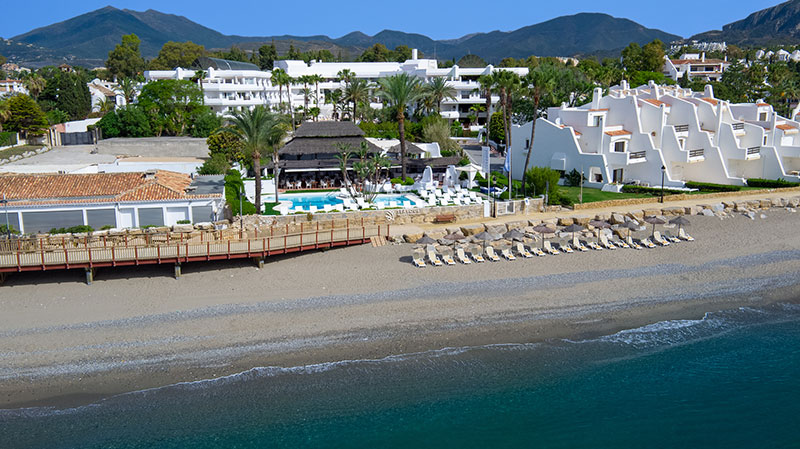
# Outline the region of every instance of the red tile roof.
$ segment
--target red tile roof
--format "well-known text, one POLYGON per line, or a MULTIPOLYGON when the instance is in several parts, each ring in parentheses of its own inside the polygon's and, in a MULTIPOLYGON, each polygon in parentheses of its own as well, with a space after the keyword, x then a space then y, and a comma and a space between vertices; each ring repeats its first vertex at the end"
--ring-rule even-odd
POLYGON ((760 107, 766 107, 770 106, 769 104, 765 103, 757 103, 757 106, 760 107))
POLYGON ((791 130, 793 130, 798 129, 788 124, 780 124, 776 125, 776 128, 779 129, 786 131, 791 130))
POLYGON ((711 98, 701 98, 701 100, 705 101, 711 104, 716 106, 719 102, 718 100, 711 98))
POLYGON ((166 171, 158 171, 152 176, 142 173, 59 174, 0 174, 0 192, 4 193, 9 201, 19 205, 34 204, 95 203, 127 201, 153 201, 210 198, 216 197, 220 195, 197 195, 186 192, 192 181, 189 175, 166 171))
POLYGON ((649 103, 658 107, 659 106, 663 105, 667 106, 671 106, 670 104, 654 99, 642 99, 642 101, 649 103))
POLYGON ((590 112, 594 112, 609 111, 609 109, 608 108, 604 108, 602 109, 589 109, 590 112))
POLYGON ((612 136, 630 135, 633 134, 629 131, 625 130, 618 130, 614 131, 606 131, 605 134, 612 136))

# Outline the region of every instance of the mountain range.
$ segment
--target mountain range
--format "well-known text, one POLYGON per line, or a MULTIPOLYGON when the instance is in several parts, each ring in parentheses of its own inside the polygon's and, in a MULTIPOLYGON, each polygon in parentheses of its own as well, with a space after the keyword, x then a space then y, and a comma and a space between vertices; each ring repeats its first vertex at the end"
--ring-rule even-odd
MULTIPOLYGON (((191 41, 212 50, 238 46, 246 50, 252 50, 274 41, 281 55, 292 45, 299 51, 326 49, 351 59, 378 42, 391 49, 399 45, 417 48, 426 56, 444 60, 474 53, 492 64, 505 57, 524 58, 531 55, 544 56, 618 55, 620 50, 633 41, 642 45, 657 38, 666 43, 682 40, 680 36, 645 27, 630 20, 599 13, 581 13, 557 18, 511 31, 493 31, 485 33, 471 33, 456 39, 435 40, 424 35, 386 29, 372 36, 356 31, 335 39, 325 35, 303 36, 286 35, 264 36, 248 36, 226 35, 181 16, 159 12, 151 9, 142 12, 108 6, 7 39, 0 38, 0 53, 12 61, 34 67, 65 62, 92 67, 103 65, 108 53, 120 41, 123 34, 135 33, 141 40, 140 51, 145 58, 154 58, 163 44, 169 41, 191 41)), ((724 26, 722 30, 702 33, 691 38, 747 45, 763 45, 771 43, 800 43, 800 0, 793 0, 756 12, 744 19, 724 26)))

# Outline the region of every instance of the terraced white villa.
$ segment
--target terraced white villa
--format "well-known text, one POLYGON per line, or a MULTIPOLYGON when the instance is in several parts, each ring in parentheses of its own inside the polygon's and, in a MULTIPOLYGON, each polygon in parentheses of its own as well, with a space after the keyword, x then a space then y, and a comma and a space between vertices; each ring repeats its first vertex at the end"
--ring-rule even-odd
MULTIPOLYGON (((210 58, 198 58, 199 67, 157 71, 146 71, 144 75, 147 81, 163 79, 192 79, 200 68, 207 73, 202 82, 205 104, 221 115, 232 108, 265 105, 276 107, 282 101, 296 107, 304 104, 303 88, 311 89, 310 106, 318 106, 321 111, 320 117, 327 120, 333 116, 333 106, 325 103, 325 92, 343 88, 345 84, 337 79, 341 70, 350 70, 356 78, 369 80, 375 82, 379 79, 401 73, 408 73, 426 81, 436 77, 444 77, 457 92, 456 99, 445 99, 442 103, 442 116, 448 119, 466 122, 472 105, 484 105, 487 99, 476 91, 479 86, 478 77, 499 70, 491 65, 480 68, 463 68, 456 66, 448 68, 439 68, 436 59, 419 59, 416 48, 412 53, 412 58, 404 62, 312 62, 308 64, 300 60, 275 60, 275 67, 283 69, 294 79, 304 75, 320 75, 324 80, 316 85, 305 86, 301 83, 292 85, 289 95, 270 83, 271 72, 260 71, 254 64, 210 58)), ((523 75, 527 74, 528 68, 502 68, 523 75)), ((486 112, 476 114, 478 123, 485 123, 486 112)), ((381 103, 374 102, 370 105, 374 108, 382 108, 381 103)), ((492 104, 499 102, 499 96, 492 95, 492 104)))
MULTIPOLYGON (((714 98, 712 86, 706 86, 704 92, 696 92, 675 86, 660 86, 652 83, 633 89, 624 81, 603 96, 601 88, 595 89, 591 103, 578 107, 557 106, 548 110, 547 117, 538 119, 530 166, 544 166, 566 172, 574 169, 585 172, 587 186, 616 190, 623 184, 661 185, 663 171, 664 186, 681 188, 688 181, 743 185, 747 178, 785 179, 796 182, 800 181, 800 122, 777 115, 772 106, 763 102, 736 104, 714 98)), ((531 123, 512 128, 512 147, 514 175, 517 180, 521 176, 531 134, 531 123)), ((791 115, 796 118, 798 113, 796 108, 791 115)))

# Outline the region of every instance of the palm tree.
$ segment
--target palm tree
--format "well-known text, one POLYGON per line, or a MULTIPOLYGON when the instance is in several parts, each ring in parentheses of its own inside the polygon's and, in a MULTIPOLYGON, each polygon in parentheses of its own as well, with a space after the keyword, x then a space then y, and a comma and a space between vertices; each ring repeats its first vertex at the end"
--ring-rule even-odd
POLYGON ((310 92, 308 88, 308 85, 313 82, 310 75, 303 75, 298 77, 298 81, 303 84, 304 105, 303 107, 304 115, 304 119, 308 114, 308 103, 310 92))
POLYGON ((279 111, 283 112, 283 99, 282 90, 286 79, 288 75, 284 70, 279 68, 274 68, 271 73, 271 85, 279 87, 279 111))
MULTIPOLYGON (((497 81, 497 85, 500 89, 500 94, 503 111, 503 122, 504 127, 506 151, 511 151, 512 142, 510 132, 510 122, 513 109, 512 98, 520 86, 520 77, 515 73, 508 70, 502 70, 496 73, 497 81)), ((513 198, 513 172, 509 170, 509 198, 513 198)))
POLYGON ((370 97, 371 85, 367 80, 361 79, 353 79, 349 84, 345 91, 345 100, 353 103, 352 110, 352 119, 355 123, 357 119, 357 104, 360 102, 364 102, 368 101, 370 97))
POLYGON ((32 98, 37 99, 39 95, 44 89, 46 85, 45 79, 41 75, 35 74, 26 78, 23 83, 26 88, 29 92, 32 98))
POLYGON ((337 113, 337 108, 339 107, 342 100, 343 93, 341 89, 337 89, 330 91, 325 92, 325 103, 331 104, 333 108, 332 114, 332 118, 337 120, 340 118, 337 113))
POLYGON ((453 87, 447 84, 446 78, 442 77, 433 77, 424 87, 425 95, 431 97, 434 101, 436 105, 436 112, 440 114, 441 112, 441 102, 446 99, 456 99, 457 92, 453 87))
POLYGON ((201 97, 203 100, 203 104, 204 102, 204 95, 203 80, 206 78, 207 74, 204 70, 196 70, 194 75, 191 77, 191 81, 194 82, 198 83, 199 86, 201 91, 201 97))
POLYGON ((104 96, 98 103, 98 109, 101 114, 104 115, 113 110, 114 108, 114 104, 108 99, 109 98, 104 96))
POLYGON ((326 79, 325 78, 318 74, 312 74, 314 75, 309 75, 309 79, 311 83, 314 83, 315 87, 315 106, 319 107, 319 83, 324 81, 326 79))
POLYGON ((378 92, 378 96, 385 100, 396 108, 396 116, 398 124, 401 152, 402 176, 404 180, 406 176, 406 153, 405 130, 404 124, 405 118, 405 110, 407 106, 417 100, 422 93, 420 87, 420 79, 403 72, 403 73, 380 79, 380 88, 378 92))
POLYGON ((538 118, 539 108, 542 99, 552 94, 556 87, 557 74, 554 68, 550 65, 541 65, 529 71, 529 72, 522 80, 522 84, 527 95, 533 102, 534 117, 533 118, 529 148, 526 157, 523 172, 527 171, 534 143, 536 119, 538 118))
MULTIPOLYGON (((344 83, 343 91, 346 92, 348 89, 350 84, 355 78, 355 73, 348 69, 341 69, 337 74, 337 78, 339 81, 344 83)), ((344 109, 343 114, 344 116, 344 109)))
POLYGON ((11 116, 11 111, 7 99, 0 99, 0 132, 2 132, 3 128, 2 126, 4 122, 8 120, 11 116))
POLYGON ((119 83, 120 88, 125 98, 126 104, 127 105, 131 104, 136 94, 136 88, 135 81, 130 78, 122 78, 119 83))
POLYGON ((256 213, 261 214, 261 168, 260 161, 264 151, 271 151, 275 175, 274 180, 276 201, 278 201, 278 165, 279 161, 278 148, 287 131, 287 125, 283 116, 270 112, 265 106, 259 105, 252 109, 246 108, 234 111, 228 118, 233 126, 223 128, 224 132, 230 132, 239 138, 242 143, 243 151, 251 157, 256 179, 255 185, 256 213))
POLYGON ((497 81, 496 76, 492 73, 479 76, 478 81, 480 85, 479 91, 485 96, 485 101, 486 121, 485 125, 486 129, 487 143, 488 145, 488 133, 491 115, 492 97, 492 90, 496 87, 497 81))

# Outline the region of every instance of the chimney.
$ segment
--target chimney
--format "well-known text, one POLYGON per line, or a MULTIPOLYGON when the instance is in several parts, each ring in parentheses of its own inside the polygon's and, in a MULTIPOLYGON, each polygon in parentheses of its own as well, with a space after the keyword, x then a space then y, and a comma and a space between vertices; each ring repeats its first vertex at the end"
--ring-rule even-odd
POLYGON ((705 97, 710 98, 714 98, 713 86, 709 84, 704 86, 704 93, 705 97))
POLYGON ((701 55, 701 61, 704 62, 705 62, 706 56, 705 57, 705 52, 702 52, 701 55))
POLYGON ((157 170, 153 169, 149 169, 151 170, 147 170, 144 175, 144 179, 155 179, 157 170))
POLYGON ((593 93, 592 104, 591 109, 599 109, 600 104, 600 100, 602 96, 603 89, 598 87, 594 89, 593 93))
POLYGON ((418 49, 414 48, 413 50, 412 48, 412 54, 411 59, 413 60, 417 60, 418 58, 418 49))

